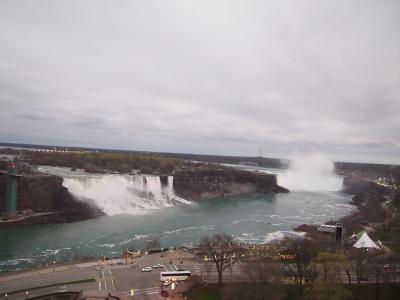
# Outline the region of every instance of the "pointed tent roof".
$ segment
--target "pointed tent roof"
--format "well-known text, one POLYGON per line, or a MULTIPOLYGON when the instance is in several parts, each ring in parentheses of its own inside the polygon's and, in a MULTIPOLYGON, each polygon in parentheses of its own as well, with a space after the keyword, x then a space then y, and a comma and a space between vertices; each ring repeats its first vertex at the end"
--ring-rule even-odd
POLYGON ((379 249, 379 248, 371 239, 367 234, 368 233, 364 232, 363 233, 359 239, 353 246, 353 247, 360 248, 372 248, 379 249))

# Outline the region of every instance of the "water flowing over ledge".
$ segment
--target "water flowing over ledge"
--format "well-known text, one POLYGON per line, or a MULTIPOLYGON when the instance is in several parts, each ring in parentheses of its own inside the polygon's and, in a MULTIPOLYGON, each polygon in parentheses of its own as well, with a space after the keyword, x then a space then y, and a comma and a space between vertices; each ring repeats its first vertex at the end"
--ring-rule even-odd
POLYGON ((173 188, 173 176, 168 176, 166 184, 162 184, 160 176, 146 175, 97 175, 93 176, 64 177, 63 185, 78 199, 82 201, 90 200, 107 215, 129 214, 134 215, 147 213, 150 210, 158 209, 172 206, 178 204, 189 204, 192 203, 175 195, 173 188))

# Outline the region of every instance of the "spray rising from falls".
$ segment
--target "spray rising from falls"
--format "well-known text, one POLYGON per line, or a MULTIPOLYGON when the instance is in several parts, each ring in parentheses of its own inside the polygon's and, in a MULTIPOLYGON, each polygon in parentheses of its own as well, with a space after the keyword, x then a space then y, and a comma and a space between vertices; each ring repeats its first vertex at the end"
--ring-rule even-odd
POLYGON ((142 175, 136 175, 132 176, 126 175, 98 175, 96 176, 68 177, 64 177, 63 185, 76 197, 81 200, 90 199, 107 215, 128 214, 141 214, 145 213, 149 210, 172 206, 180 203, 189 204, 190 202, 176 196, 173 189, 173 177, 168 175, 166 184, 162 184, 160 176, 142 175))
POLYGON ((289 169, 277 177, 278 183, 280 185, 287 188, 292 191, 337 191, 341 190, 343 178, 334 174, 334 163, 323 155, 318 153, 313 153, 301 157, 297 157, 291 161, 289 169))

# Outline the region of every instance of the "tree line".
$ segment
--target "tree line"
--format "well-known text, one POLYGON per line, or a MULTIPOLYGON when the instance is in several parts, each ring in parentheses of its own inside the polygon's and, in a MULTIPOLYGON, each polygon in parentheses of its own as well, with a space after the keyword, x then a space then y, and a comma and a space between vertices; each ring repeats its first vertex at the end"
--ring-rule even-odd
POLYGON ((44 165, 68 167, 74 169, 82 169, 90 173, 98 173, 110 171, 121 173, 129 173, 135 170, 140 170, 141 173, 150 174, 170 174, 185 163, 181 160, 172 158, 152 156, 150 155, 137 155, 125 153, 109 152, 94 152, 76 153, 50 152, 38 152, 26 151, 24 154, 25 160, 31 164, 36 165, 44 165))
POLYGON ((271 245, 242 245, 235 242, 231 236, 224 234, 216 234, 211 237, 204 237, 200 243, 200 255, 215 266, 219 285, 223 287, 223 299, 241 300, 239 299, 273 300, 286 299, 288 286, 295 287, 298 299, 315 300, 360 299, 365 281, 374 284, 374 299, 397 299, 395 294, 383 293, 384 286, 397 284, 400 265, 400 257, 398 253, 386 254, 382 250, 348 249, 344 251, 341 247, 337 247, 333 244, 329 247, 325 244, 304 238, 292 240, 284 240, 279 247, 271 245), (224 285, 224 275, 237 263, 241 276, 240 283, 228 283, 224 285))

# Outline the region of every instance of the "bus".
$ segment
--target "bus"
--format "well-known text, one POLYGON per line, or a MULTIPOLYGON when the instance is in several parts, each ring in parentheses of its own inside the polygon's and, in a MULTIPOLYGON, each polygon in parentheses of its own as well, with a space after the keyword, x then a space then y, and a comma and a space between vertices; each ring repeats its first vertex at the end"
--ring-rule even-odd
POLYGON ((190 271, 167 271, 165 272, 160 272, 160 281, 162 281, 162 282, 167 280, 174 281, 181 281, 185 280, 192 275, 190 271))

